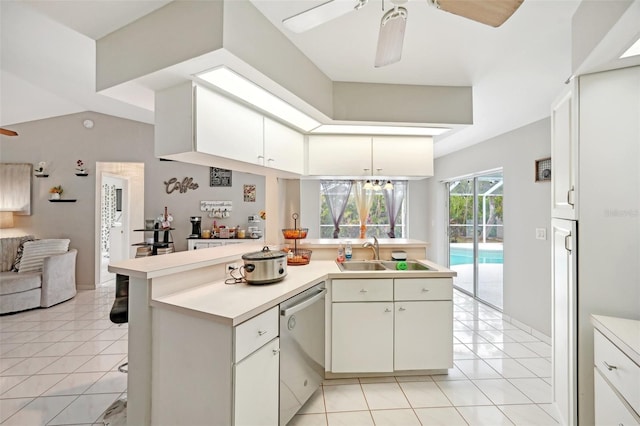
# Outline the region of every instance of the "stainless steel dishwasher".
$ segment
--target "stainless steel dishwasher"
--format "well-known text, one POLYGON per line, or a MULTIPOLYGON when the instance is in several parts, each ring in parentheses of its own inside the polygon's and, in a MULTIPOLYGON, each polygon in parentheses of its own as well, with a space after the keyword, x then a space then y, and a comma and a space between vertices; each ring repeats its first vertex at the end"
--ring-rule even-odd
POLYGON ((324 376, 325 334, 325 296, 326 292, 325 283, 322 282, 312 287, 280 304, 280 425, 285 426, 308 399, 321 386, 324 376))

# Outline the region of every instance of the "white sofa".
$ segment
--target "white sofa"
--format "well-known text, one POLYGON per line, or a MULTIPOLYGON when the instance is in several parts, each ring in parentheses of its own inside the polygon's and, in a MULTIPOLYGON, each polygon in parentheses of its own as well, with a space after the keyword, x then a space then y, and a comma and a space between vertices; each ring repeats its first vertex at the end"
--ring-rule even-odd
POLYGON ((76 282, 75 275, 77 250, 73 249, 63 253, 54 254, 44 257, 41 270, 30 272, 16 272, 11 270, 20 246, 26 241, 33 240, 32 235, 22 237, 0 238, 0 252, 1 256, 0 273, 0 314, 12 313, 39 307, 48 307, 73 298, 76 294, 76 282))

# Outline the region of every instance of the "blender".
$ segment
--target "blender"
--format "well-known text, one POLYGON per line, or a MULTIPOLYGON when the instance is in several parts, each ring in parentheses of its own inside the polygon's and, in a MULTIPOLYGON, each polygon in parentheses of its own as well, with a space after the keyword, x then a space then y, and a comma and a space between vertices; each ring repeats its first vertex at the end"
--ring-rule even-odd
POLYGON ((201 232, 201 216, 191 216, 190 220, 192 227, 191 233, 188 238, 200 238, 201 232))

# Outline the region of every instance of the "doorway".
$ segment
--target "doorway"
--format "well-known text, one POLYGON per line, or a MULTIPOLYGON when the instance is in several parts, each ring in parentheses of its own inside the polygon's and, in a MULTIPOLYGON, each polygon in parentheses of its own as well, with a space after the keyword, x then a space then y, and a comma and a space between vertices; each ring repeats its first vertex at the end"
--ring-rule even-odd
POLYGON ((115 284, 115 274, 108 273, 108 265, 123 260, 133 258, 134 248, 130 245, 137 236, 132 232, 134 228, 142 228, 144 221, 144 202, 138 202, 132 203, 131 200, 144 200, 144 163, 112 163, 96 162, 95 239, 95 286, 115 284))
POLYGON ((486 173, 445 182, 448 196, 448 253, 449 267, 458 274, 454 279, 454 287, 500 310, 503 306, 503 191, 504 183, 502 169, 486 173))

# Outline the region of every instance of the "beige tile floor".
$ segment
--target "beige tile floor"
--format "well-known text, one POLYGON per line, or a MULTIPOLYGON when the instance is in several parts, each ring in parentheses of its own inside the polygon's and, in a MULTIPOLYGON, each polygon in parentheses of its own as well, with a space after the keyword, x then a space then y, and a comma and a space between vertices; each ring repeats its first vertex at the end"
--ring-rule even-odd
MULTIPOLYGON (((503 321, 500 313, 456 291, 454 313, 454 368, 445 375, 327 380, 292 421, 290 425, 509 425, 557 425, 552 415, 550 377, 551 373, 550 346, 508 322, 503 321)), ((100 424, 101 415, 114 401, 126 395, 126 375, 117 371, 117 367, 127 359, 127 325, 113 325, 108 318, 114 295, 113 285, 104 285, 95 290, 79 292, 74 299, 48 309, 40 309, 0 317, 0 424, 24 426, 51 425, 85 425, 100 424)))

